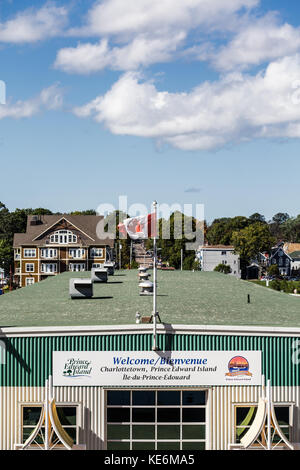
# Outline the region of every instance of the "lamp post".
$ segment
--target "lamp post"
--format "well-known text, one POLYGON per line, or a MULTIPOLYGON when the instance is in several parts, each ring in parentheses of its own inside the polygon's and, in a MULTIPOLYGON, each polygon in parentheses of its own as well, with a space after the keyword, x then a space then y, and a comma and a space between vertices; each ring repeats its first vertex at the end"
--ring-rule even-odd
POLYGON ((10 264, 10 281, 9 290, 12 291, 13 290, 12 283, 12 268, 10 264))

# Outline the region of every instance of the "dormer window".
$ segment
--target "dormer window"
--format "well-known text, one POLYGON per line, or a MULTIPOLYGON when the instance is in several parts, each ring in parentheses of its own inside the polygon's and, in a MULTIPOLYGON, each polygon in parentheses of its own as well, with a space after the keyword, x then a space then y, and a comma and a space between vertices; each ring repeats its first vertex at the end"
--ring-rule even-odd
POLYGON ((66 230, 61 230, 54 232, 55 233, 50 236, 50 243, 65 244, 73 243, 77 243, 77 236, 73 234, 73 232, 66 230))

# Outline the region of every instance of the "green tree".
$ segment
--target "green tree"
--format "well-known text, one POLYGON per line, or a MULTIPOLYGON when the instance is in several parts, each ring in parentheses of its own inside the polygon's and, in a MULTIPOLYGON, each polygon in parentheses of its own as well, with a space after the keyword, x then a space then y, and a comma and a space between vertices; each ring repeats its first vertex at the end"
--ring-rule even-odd
POLYGON ((207 228, 207 233, 206 237, 209 244, 212 245, 231 245, 232 241, 232 236, 235 231, 241 230, 248 226, 252 223, 248 218, 242 216, 238 216, 233 218, 223 218, 214 220, 211 226, 207 228))
POLYGON ((87 209, 89 210, 79 211, 73 211, 69 214, 72 215, 97 215, 96 211, 93 209, 87 209))
POLYGON ((283 237, 286 241, 292 242, 295 243, 299 243, 300 241, 300 215, 298 215, 298 216, 294 218, 290 218, 284 222, 281 226, 283 237))
POLYGON ((252 259, 256 257, 260 252, 269 251, 275 242, 275 241, 270 232, 269 228, 267 224, 263 224, 256 222, 247 227, 242 230, 234 232, 232 236, 232 242, 236 252, 240 255, 241 260, 248 262, 252 259))
POLYGON ((258 213, 256 213, 252 214, 249 218, 249 221, 252 223, 260 222, 261 223, 266 223, 265 217, 262 215, 258 213))
POLYGON ((214 268, 214 271, 221 273, 228 274, 230 274, 232 271, 231 267, 228 265, 222 264, 222 263, 220 264, 214 268))
POLYGON ((284 238, 284 228, 285 224, 289 221, 290 217, 289 214, 285 213, 278 213, 274 215, 272 219, 269 223, 270 231, 272 235, 278 241, 284 238))
POLYGON ((269 276, 279 276, 279 268, 277 264, 276 265, 272 265, 268 267, 267 272, 269 276))
POLYGON ((12 265, 13 257, 13 249, 11 243, 5 239, 0 239, 0 268, 4 269, 5 273, 8 274, 12 265))
MULTIPOLYGON (((195 269, 195 250, 186 250, 187 243, 194 241, 195 237, 194 236, 197 225, 199 229, 199 223, 195 218, 187 216, 177 210, 176 212, 172 213, 168 220, 163 219, 159 219, 158 223, 159 233, 157 244, 159 251, 158 253, 163 262, 168 262, 170 266, 179 269, 181 266, 181 249, 183 254, 183 269, 188 270, 195 269)), ((146 244, 147 250, 152 249, 153 245, 153 240, 148 240, 146 244)), ((205 223, 204 226, 205 231, 205 223)))

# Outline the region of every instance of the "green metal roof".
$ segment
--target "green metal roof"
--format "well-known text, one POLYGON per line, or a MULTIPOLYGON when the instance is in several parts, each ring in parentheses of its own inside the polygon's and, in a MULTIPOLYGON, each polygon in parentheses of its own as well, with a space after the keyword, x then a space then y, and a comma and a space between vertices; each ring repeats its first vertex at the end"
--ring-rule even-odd
MULTIPOLYGON (((300 298, 294 297, 222 274, 185 271, 158 271, 158 310, 163 323, 194 325, 225 325, 248 326, 300 327, 300 298), (250 294, 251 304, 247 303, 247 294, 250 294)), ((146 316, 151 315, 153 298, 139 295, 138 278, 136 269, 131 271, 120 271, 110 278, 108 284, 94 284, 94 298, 71 300, 68 293, 70 278, 76 277, 76 273, 63 273, 36 284, 0 296, 0 327, 45 326, 120 325, 134 324, 136 311, 146 316)), ((77 273, 77 277, 91 277, 89 272, 77 273)))
POLYGON ((300 259, 300 251, 296 251, 291 253, 288 255, 293 259, 300 259))

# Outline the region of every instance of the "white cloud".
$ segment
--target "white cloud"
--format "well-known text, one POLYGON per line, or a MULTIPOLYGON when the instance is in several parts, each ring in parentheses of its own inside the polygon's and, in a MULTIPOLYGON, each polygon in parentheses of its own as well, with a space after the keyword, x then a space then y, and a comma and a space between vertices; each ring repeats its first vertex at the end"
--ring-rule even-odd
POLYGON ((9 118, 17 119, 24 118, 28 118, 33 116, 44 110, 55 110, 60 109, 63 103, 63 95, 62 91, 57 84, 55 84, 47 88, 43 89, 37 97, 24 101, 18 101, 15 103, 8 103, 5 105, 0 105, 0 119, 9 118))
POLYGON ((56 58, 55 67, 63 70, 66 72, 73 72, 81 74, 86 74, 108 68, 115 70, 134 70, 142 66, 147 66, 154 63, 165 62, 171 60, 172 54, 182 42, 185 38, 184 32, 179 32, 171 37, 150 38, 144 35, 137 36, 133 41, 126 45, 121 47, 110 47, 107 40, 104 39, 95 44, 88 43, 80 44, 74 48, 64 48, 59 51, 56 58))
POLYGON ((245 26, 238 33, 229 44, 224 46, 218 51, 211 54, 211 59, 215 67, 220 70, 226 71, 238 68, 244 69, 253 66, 289 55, 295 54, 299 50, 300 44, 300 28, 296 28, 288 24, 279 24, 277 17, 273 14, 269 14, 255 21, 251 21, 245 26))
POLYGON ((127 0, 105 0, 97 1, 87 14, 85 24, 79 28, 70 29, 68 35, 91 36, 101 37, 98 43, 81 43, 74 47, 64 48, 58 51, 54 67, 70 72, 86 74, 109 68, 113 70, 135 70, 156 63, 169 61, 173 59, 176 52, 183 48, 186 38, 193 29, 202 27, 203 31, 216 30, 232 30, 238 17, 238 13, 243 9, 249 9, 258 4, 260 0, 206 0, 127 0))
POLYGON ((127 73, 120 78, 104 96, 100 96, 84 106, 74 109, 74 113, 80 117, 92 117, 97 121, 104 124, 113 134, 130 135, 153 138, 183 150, 201 150, 214 149, 225 145, 258 138, 289 137, 300 137, 300 104, 293 97, 297 90, 293 90, 293 83, 300 78, 300 55, 295 55, 271 63, 264 72, 253 76, 237 73, 228 75, 213 83, 205 82, 188 93, 171 93, 158 91, 153 83, 142 81, 141 76, 136 73, 127 73))
POLYGON ((252 8, 259 4, 260 0, 148 0, 103 0, 97 2, 88 13, 86 23, 82 28, 76 30, 76 34, 91 35, 116 35, 120 36, 124 35, 141 34, 157 32, 164 34, 170 31, 175 31, 179 29, 190 29, 200 25, 216 27, 217 23, 220 29, 227 28, 226 21, 243 8, 252 8))
POLYGON ((27 43, 34 42, 55 36, 60 33, 61 33, 67 22, 68 10, 64 7, 57 7, 54 3, 50 2, 38 9, 31 8, 18 13, 12 18, 4 22, 0 22, 0 42, 11 43, 27 43))

